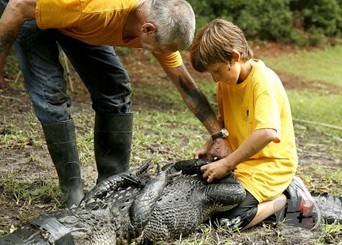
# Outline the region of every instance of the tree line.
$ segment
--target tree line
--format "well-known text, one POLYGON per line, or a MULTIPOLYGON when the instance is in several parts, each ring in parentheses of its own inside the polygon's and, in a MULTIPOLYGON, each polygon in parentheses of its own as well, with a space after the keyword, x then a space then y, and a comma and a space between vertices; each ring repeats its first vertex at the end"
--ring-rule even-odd
POLYGON ((284 43, 293 43, 304 46, 313 45, 317 45, 328 40, 340 39, 342 36, 342 0, 212 0, 208 1, 204 0, 187 0, 192 5, 196 15, 197 21, 197 28, 201 28, 212 19, 217 18, 222 18, 231 21, 243 30, 247 38, 255 40, 259 40, 274 41, 284 43))

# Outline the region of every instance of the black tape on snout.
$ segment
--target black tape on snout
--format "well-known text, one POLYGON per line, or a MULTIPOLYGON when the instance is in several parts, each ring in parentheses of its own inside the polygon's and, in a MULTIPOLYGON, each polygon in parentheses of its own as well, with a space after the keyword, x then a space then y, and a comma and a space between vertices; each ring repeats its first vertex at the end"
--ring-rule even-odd
POLYGON ((52 241, 50 239, 49 241, 56 245, 75 245, 74 240, 71 234, 71 230, 63 225, 54 217, 44 216, 42 216, 35 219, 30 222, 31 224, 43 229, 51 235, 52 241))

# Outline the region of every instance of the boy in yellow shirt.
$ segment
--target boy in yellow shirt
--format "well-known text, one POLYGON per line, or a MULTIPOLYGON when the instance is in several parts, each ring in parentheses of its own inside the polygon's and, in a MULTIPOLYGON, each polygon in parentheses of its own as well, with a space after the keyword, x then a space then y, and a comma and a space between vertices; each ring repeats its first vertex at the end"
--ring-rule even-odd
POLYGON ((217 97, 219 112, 218 120, 222 127, 221 133, 215 135, 200 149, 195 154, 196 159, 205 157, 213 141, 225 137, 232 151, 229 155, 212 163, 201 167, 205 179, 209 182, 222 178, 232 170, 246 190, 247 195, 245 200, 231 211, 219 213, 212 218, 222 224, 240 228, 247 228, 252 226, 283 209, 288 202, 283 192, 289 187, 286 193, 291 200, 290 205, 287 206, 289 214, 291 209, 299 209, 301 215, 309 219, 299 224, 311 228, 316 226, 318 217, 314 213, 320 210, 314 210, 315 204, 313 199, 301 180, 294 176, 297 168, 297 154, 290 106, 286 92, 278 76, 261 61, 253 58, 253 53, 246 40, 242 31, 237 26, 227 21, 218 19, 213 21, 200 31, 192 45, 191 52, 191 61, 194 68, 200 72, 209 72, 214 81, 218 83, 217 92, 217 97))

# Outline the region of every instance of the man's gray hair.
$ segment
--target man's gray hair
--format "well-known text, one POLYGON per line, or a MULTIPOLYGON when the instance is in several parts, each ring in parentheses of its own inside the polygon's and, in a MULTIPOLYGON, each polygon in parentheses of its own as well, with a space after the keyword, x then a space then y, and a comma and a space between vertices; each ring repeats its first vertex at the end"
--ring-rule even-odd
POLYGON ((189 47, 193 41, 195 30, 195 15, 191 6, 186 0, 146 0, 145 10, 147 21, 152 23, 156 25, 157 29, 157 41, 162 45, 176 45, 178 50, 183 50, 189 47))

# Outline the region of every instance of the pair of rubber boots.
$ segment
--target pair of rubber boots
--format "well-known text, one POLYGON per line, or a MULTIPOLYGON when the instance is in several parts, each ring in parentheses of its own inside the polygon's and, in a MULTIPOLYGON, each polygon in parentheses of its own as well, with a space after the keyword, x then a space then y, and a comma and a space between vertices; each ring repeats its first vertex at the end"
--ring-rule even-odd
MULTIPOLYGON (((131 150, 132 131, 133 117, 132 113, 122 114, 101 114, 97 113, 95 117, 94 142, 95 157, 98 173, 97 183, 108 177, 128 170, 131 150)), ((64 122, 53 124, 42 124, 43 129, 48 149, 58 175, 60 188, 64 197, 66 206, 71 207, 80 203, 84 196, 84 192, 82 182, 80 171, 80 164, 76 141, 74 124, 72 119, 64 122)))

